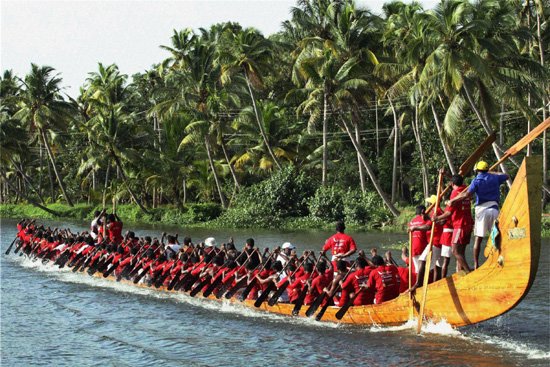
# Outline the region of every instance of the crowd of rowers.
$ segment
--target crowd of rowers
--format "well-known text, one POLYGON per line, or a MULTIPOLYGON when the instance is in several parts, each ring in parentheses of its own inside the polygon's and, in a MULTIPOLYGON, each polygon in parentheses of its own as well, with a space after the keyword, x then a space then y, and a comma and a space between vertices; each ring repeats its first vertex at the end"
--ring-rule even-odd
MULTIPOLYGON (((353 238, 344 233, 345 224, 339 221, 336 226, 337 233, 328 239, 320 252, 308 251, 298 254, 295 246, 287 242, 271 251, 267 248, 260 251, 252 238, 246 240, 242 250, 238 250, 232 240, 217 246, 215 239, 211 237, 196 245, 186 236, 180 244, 178 236, 163 234, 160 239, 147 236, 139 238, 130 230, 122 237, 122 223, 116 214, 97 213, 90 231, 73 234, 69 229, 59 230, 36 225, 34 221, 24 220, 18 223, 18 242, 15 250, 29 256, 34 261, 41 259, 43 263, 52 262, 60 267, 71 267, 74 272, 86 271, 91 275, 113 276, 118 281, 125 279, 150 286, 161 287, 188 292, 193 296, 200 293, 207 296, 256 300, 257 307, 265 300, 271 305, 280 302, 310 305, 324 293, 323 305, 349 306, 358 305, 378 304, 392 299, 408 289, 408 269, 397 265, 388 250, 383 257, 378 255, 376 249, 372 249, 370 258, 360 249, 355 260, 351 262, 351 256, 357 252, 353 238), (329 249, 332 253, 331 260, 325 254, 329 249)), ((402 251, 403 260, 407 262, 406 251, 402 251)))
POLYGON ((91 275, 98 273, 105 277, 114 276, 117 281, 124 279, 158 288, 164 286, 169 290, 183 290, 193 296, 199 293, 209 296, 255 300, 257 308, 267 299, 270 306, 279 302, 294 303, 298 312, 301 305, 319 304, 346 307, 381 303, 392 299, 404 292, 414 292, 424 279, 426 260, 431 253, 430 283, 446 276, 451 255, 455 255, 457 271, 470 271, 464 253, 473 231, 474 237, 474 269, 479 266, 478 260, 481 241, 488 236, 498 215, 499 187, 509 176, 490 172, 485 161, 476 165, 477 175, 471 185, 465 186, 461 175, 451 176, 452 191, 444 209, 433 205, 438 201, 435 195, 429 198, 430 208, 420 205, 416 208, 416 216, 409 222, 410 248, 403 248, 401 258, 406 266, 398 266, 388 250, 382 258, 373 248, 369 259, 363 250, 359 251, 352 237, 344 233, 345 227, 343 222, 336 223, 336 234, 327 239, 320 253, 305 251, 299 256, 294 245, 288 242, 270 251, 267 247, 261 252, 250 237, 239 252, 232 239, 218 247, 214 238, 210 237, 195 245, 188 236, 180 243, 177 236, 163 234, 160 240, 146 236, 138 239, 130 230, 122 237, 122 222, 116 213, 96 212, 89 231, 73 234, 69 229, 61 230, 37 226, 34 221, 24 220, 18 223, 18 241, 15 251, 46 263, 51 261, 60 267, 72 267, 72 271, 86 271, 91 275), (470 198, 475 194, 475 222, 472 216, 470 198), (324 254, 331 252, 331 260, 324 254), (352 261, 352 256, 357 254, 356 260, 352 261), (409 256, 412 260, 409 272, 409 256))

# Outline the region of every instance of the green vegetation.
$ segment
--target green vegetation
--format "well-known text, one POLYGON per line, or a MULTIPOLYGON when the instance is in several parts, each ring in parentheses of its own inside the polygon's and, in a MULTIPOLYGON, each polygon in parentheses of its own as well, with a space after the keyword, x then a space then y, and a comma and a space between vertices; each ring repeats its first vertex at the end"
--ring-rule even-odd
MULTIPOLYGON (((50 217, 55 215, 23 204, 45 205, 61 216, 82 219, 94 208, 118 203, 119 213, 126 221, 247 227, 308 228, 326 226, 341 218, 353 227, 400 230, 412 215, 410 208, 435 191, 436 174, 440 166, 453 173, 488 134, 499 132, 495 148, 483 157, 491 163, 547 115, 549 68, 549 0, 526 2, 495 0, 442 0, 434 9, 426 10, 416 3, 388 2, 380 17, 360 8, 351 0, 299 0, 279 32, 267 37, 256 30, 233 23, 216 24, 205 30, 176 29, 165 47, 168 56, 144 72, 127 77, 114 65, 102 65, 88 74, 78 96, 69 99, 61 91, 61 75, 50 66, 31 65, 30 73, 20 77, 6 70, 0 81, 0 196, 2 216, 50 217)), ((532 153, 548 156, 540 138, 531 144, 532 153)), ((507 171, 513 175, 522 156, 506 162, 507 171)))

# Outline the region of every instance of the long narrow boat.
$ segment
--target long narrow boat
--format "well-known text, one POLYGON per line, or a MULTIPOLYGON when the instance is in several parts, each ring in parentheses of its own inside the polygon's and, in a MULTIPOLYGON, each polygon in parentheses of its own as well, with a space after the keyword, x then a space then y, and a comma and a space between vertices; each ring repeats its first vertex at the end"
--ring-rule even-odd
MULTIPOLYGON (((428 285, 427 299, 424 312, 425 317, 435 322, 443 320, 456 327, 474 324, 499 316, 515 307, 525 296, 532 285, 536 275, 539 260, 541 241, 541 208, 542 162, 541 157, 527 157, 523 161, 501 210, 497 226, 500 232, 499 240, 490 239, 485 249, 486 261, 482 266, 468 274, 458 273, 428 285)), ((420 299, 410 299, 409 294, 401 294, 398 298, 378 305, 352 306, 340 321, 335 317, 339 307, 328 307, 322 321, 367 325, 397 325, 406 323, 411 317, 417 317, 420 299)), ((307 307, 303 307, 299 315, 292 316, 293 304, 280 303, 270 306, 265 301, 258 310, 295 317, 305 317, 307 307)), ((254 309, 254 301, 239 302, 233 298, 230 302, 235 302, 254 309)), ((122 280, 122 282, 139 287, 147 287, 143 284, 134 285, 131 281, 122 280)), ((170 292, 163 285, 158 291, 170 292)), ((221 302, 211 295, 210 300, 221 302)), ((419 297, 424 292, 416 291, 419 297)), ((114 276, 106 278, 115 281, 114 276)))

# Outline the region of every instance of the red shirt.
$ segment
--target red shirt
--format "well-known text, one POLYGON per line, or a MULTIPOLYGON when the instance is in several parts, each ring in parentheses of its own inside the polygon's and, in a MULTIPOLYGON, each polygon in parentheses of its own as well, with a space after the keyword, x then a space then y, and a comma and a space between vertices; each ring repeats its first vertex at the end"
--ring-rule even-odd
POLYGON ((343 233, 338 232, 326 240, 325 244, 323 247, 323 251, 332 250, 332 255, 342 254, 346 253, 351 250, 356 250, 356 244, 351 236, 343 233))
MULTIPOLYGON (((436 221, 434 228, 433 246, 437 247, 441 247, 441 236, 443 232, 443 224, 438 224, 436 221)), ((444 213, 443 212, 443 211, 439 208, 438 207, 435 215, 438 216, 444 213)), ((431 230, 426 232, 428 243, 431 235, 431 230)), ((434 215, 435 208, 429 213, 430 217, 433 217, 434 215)))
MULTIPOLYGON (((411 232, 412 250, 412 255, 413 257, 421 254, 428 243, 427 233, 430 231, 422 230, 416 230, 411 232)), ((429 225, 432 223, 428 220, 424 219, 423 215, 418 215, 412 219, 409 223, 409 228, 427 225, 429 225)))
POLYGON ((325 273, 316 276, 312 281, 310 289, 305 299, 305 304, 308 305, 312 303, 323 291, 323 289, 329 286, 332 280, 329 274, 325 273))
MULTIPOLYGON (((354 305, 363 305, 372 304, 374 300, 374 291, 371 289, 365 289, 361 290, 361 286, 363 286, 367 284, 370 274, 374 268, 369 266, 362 269, 359 269, 349 275, 343 283, 342 288, 344 294, 344 290, 351 291, 357 294, 360 291, 354 301, 354 305)), ((340 302, 343 303, 343 300, 340 302)))
MULTIPOLYGON (((461 228, 471 228, 473 225, 473 220, 471 212, 471 202, 470 198, 466 197, 459 201, 453 203, 453 206, 447 207, 447 211, 451 212, 451 221, 454 229, 461 228)), ((467 188, 467 186, 463 185, 452 191, 450 198, 452 199, 467 188)))
POLYGON ((109 224, 107 231, 109 240, 117 244, 121 242, 123 238, 122 235, 122 231, 123 223, 118 221, 114 221, 109 224))
POLYGON ((375 300, 377 304, 396 298, 399 294, 399 288, 400 284, 399 275, 396 267, 392 265, 386 265, 384 266, 380 266, 371 272, 367 285, 369 289, 373 289, 376 291, 375 300))
MULTIPOLYGON (((409 271, 408 267, 397 267, 398 274, 400 279, 399 293, 402 293, 408 290, 409 286, 409 280, 408 282, 409 275, 409 271)), ((415 284, 416 282, 416 275, 413 270, 412 275, 412 279, 411 284, 415 284)))

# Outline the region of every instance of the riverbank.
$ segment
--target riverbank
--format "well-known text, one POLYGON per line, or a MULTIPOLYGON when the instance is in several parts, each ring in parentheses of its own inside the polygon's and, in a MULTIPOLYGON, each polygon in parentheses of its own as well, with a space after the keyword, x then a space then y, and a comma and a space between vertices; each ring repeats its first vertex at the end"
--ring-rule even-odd
MULTIPOLYGON (((156 224, 161 223, 165 224, 199 228, 239 228, 238 223, 225 223, 221 218, 222 210, 217 204, 192 204, 182 209, 167 206, 153 209, 148 209, 149 213, 144 213, 136 205, 121 205, 117 207, 117 213, 124 222, 135 224, 156 224)), ((93 211, 102 209, 100 205, 96 206, 78 202, 73 208, 65 204, 56 203, 45 205, 59 215, 56 216, 30 204, 0 204, 0 217, 16 219, 25 218, 48 219, 66 219, 87 221, 92 219, 93 211)), ((405 232, 407 223, 414 214, 414 207, 401 208, 402 212, 400 216, 391 221, 371 223, 367 225, 347 224, 348 228, 354 231, 364 231, 376 229, 381 231, 401 233, 405 232)), ((278 222, 276 228, 284 230, 308 229, 333 230, 334 223, 310 217, 291 217, 278 222)), ((269 228, 265 226, 256 226, 256 228, 269 228)))
MULTIPOLYGON (((217 204, 192 204, 182 209, 171 207, 163 207, 152 209, 148 209, 149 213, 144 213, 135 205, 121 205, 117 207, 117 212, 124 222, 135 224, 156 224, 160 223, 195 228, 239 228, 238 224, 228 225, 221 220, 222 210, 217 204)), ((30 204, 0 204, 0 217, 16 219, 25 218, 48 219, 66 219, 87 221, 92 219, 93 211, 102 209, 100 205, 95 206, 82 203, 77 204, 73 207, 64 204, 57 203, 46 206, 60 215, 55 216, 30 204)), ((365 225, 347 224, 348 228, 353 231, 360 231, 376 230, 387 232, 402 233, 406 231, 407 224, 414 215, 414 207, 401 208, 400 216, 390 221, 365 225)), ((291 217, 277 223, 276 228, 283 230, 312 229, 325 230, 333 230, 334 223, 324 221, 310 217, 291 217)), ((550 237, 550 217, 547 213, 542 219, 542 236, 546 238, 550 237)), ((259 226, 255 228, 270 228, 263 226, 259 226)))

